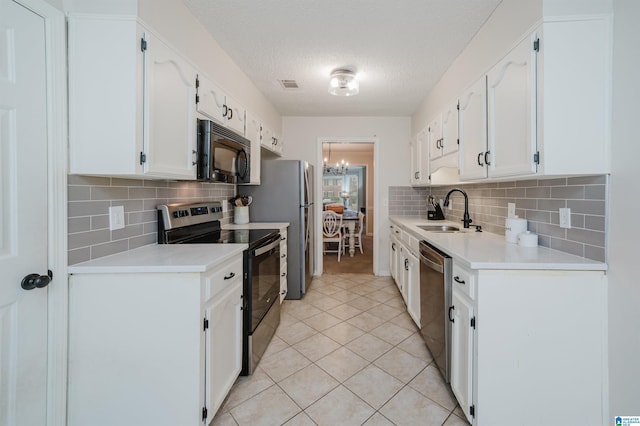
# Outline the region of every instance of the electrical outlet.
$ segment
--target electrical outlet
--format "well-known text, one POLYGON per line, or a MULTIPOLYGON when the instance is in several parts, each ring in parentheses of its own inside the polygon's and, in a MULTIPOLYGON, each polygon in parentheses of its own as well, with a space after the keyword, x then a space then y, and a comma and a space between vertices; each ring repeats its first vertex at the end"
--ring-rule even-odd
POLYGON ((515 216, 515 209, 516 207, 515 203, 508 203, 507 212, 507 217, 511 217, 515 216))
POLYGON ((559 211, 559 226, 562 228, 571 228, 571 212, 570 208, 560 208, 559 211))
POLYGON ((109 224, 110 230, 115 230, 124 228, 125 226, 124 206, 115 206, 109 207, 109 224))

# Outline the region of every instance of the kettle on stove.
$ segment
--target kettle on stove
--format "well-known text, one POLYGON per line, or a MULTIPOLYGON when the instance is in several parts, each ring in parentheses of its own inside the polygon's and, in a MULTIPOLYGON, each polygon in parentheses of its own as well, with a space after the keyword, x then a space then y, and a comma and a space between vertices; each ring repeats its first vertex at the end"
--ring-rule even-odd
POLYGON ((427 198, 427 220, 444 220, 445 218, 444 214, 438 202, 436 202, 434 197, 430 194, 427 198))

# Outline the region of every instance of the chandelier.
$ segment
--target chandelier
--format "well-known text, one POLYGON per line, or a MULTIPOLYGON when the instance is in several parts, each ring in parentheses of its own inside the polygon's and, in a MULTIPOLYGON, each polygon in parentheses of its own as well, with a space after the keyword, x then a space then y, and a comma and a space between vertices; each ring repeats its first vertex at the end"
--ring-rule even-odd
POLYGON ((323 174, 343 175, 347 173, 348 169, 349 163, 342 159, 341 162, 337 162, 334 167, 328 164, 331 157, 331 144, 329 144, 329 150, 328 157, 325 157, 323 161, 323 174))

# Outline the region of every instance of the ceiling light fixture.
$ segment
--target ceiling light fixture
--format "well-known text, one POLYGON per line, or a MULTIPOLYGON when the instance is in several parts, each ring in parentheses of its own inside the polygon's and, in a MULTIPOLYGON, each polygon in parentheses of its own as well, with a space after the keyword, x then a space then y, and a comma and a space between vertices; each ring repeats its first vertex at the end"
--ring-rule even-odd
POLYGON ((329 93, 336 96, 352 96, 359 93, 359 84, 353 71, 345 69, 339 69, 333 71, 330 76, 329 93))

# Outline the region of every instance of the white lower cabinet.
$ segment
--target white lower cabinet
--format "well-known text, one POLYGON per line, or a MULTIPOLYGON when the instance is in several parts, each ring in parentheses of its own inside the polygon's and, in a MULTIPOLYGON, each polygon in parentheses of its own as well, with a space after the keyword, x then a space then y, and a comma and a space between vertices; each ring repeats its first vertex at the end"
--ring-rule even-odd
POLYGON ((205 360, 205 399, 206 415, 203 411, 203 418, 211 420, 222 403, 240 373, 242 366, 242 314, 243 296, 242 277, 240 274, 235 280, 233 284, 224 289, 225 293, 210 299, 205 310, 205 329, 206 353, 205 360))
POLYGON ((472 273, 462 273, 460 267, 454 266, 452 289, 452 303, 449 314, 449 319, 451 323, 451 375, 450 379, 452 391, 456 397, 463 412, 468 420, 472 421, 474 408, 472 408, 473 400, 473 350, 475 322, 473 302, 469 295, 472 273))
POLYGON ((420 265, 419 258, 411 251, 405 247, 403 248, 404 258, 404 291, 407 310, 409 314, 417 326, 420 327, 420 265))
POLYGON ((84 273, 71 275, 69 281, 69 356, 68 379, 68 425, 113 425, 117 424, 194 425, 209 424, 240 372, 242 348, 242 257, 238 256, 225 264, 205 272, 165 273, 124 272, 120 273, 84 273))
POLYGON ((403 231, 396 225, 392 224, 390 227, 391 232, 390 261, 391 275, 402 296, 407 307, 407 311, 418 327, 420 327, 420 263, 417 254, 418 240, 414 237, 403 231))
POLYGON ((604 313, 606 289, 606 280, 603 271, 506 270, 482 270, 470 271, 460 267, 454 262, 453 274, 452 307, 449 314, 452 321, 451 368, 451 388, 468 420, 475 426, 491 425, 496 426, 514 424, 514 418, 521 425, 564 424, 605 424, 602 383, 606 376, 604 313), (466 283, 456 282, 455 277, 466 283))

